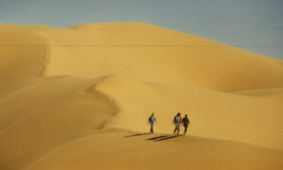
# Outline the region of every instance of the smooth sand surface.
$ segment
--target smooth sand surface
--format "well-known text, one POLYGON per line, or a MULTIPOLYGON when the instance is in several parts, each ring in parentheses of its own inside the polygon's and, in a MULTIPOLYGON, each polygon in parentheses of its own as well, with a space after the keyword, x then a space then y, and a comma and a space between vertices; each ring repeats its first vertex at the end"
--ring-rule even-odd
POLYGON ((138 23, 104 23, 81 25, 66 29, 53 28, 48 26, 21 26, 0 24, 0 170, 68 170, 119 169, 123 170, 142 169, 224 169, 246 169, 279 170, 283 169, 283 62, 224 45, 210 40, 151 25, 138 23), (173 135, 174 126, 171 121, 178 112, 188 115, 191 122, 187 135, 173 135), (148 117, 154 112, 158 123, 154 126, 155 134, 149 134, 148 117))

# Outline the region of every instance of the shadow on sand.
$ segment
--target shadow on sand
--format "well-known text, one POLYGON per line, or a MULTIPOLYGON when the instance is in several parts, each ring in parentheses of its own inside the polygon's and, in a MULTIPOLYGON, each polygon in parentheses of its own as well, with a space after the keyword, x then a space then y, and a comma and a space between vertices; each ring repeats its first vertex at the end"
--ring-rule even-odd
POLYGON ((166 136, 159 136, 147 139, 148 140, 160 140, 160 139, 169 137, 169 135, 164 135, 166 136))
MULTIPOLYGON (((161 135, 163 136, 158 136, 147 139, 145 140, 149 141, 153 141, 155 142, 162 141, 175 138, 177 137, 184 136, 182 135, 161 135)), ((125 138, 131 137, 135 137, 145 135, 149 135, 152 133, 138 133, 140 134, 128 135, 130 136, 125 136, 125 138)))
POLYGON ((138 136, 145 135, 149 135, 151 133, 139 133, 141 134, 137 134, 126 136, 125 137, 125 138, 138 136))
POLYGON ((148 140, 153 140, 155 142, 162 141, 166 140, 171 139, 182 136, 183 135, 167 135, 165 136, 160 136, 147 139, 148 140))

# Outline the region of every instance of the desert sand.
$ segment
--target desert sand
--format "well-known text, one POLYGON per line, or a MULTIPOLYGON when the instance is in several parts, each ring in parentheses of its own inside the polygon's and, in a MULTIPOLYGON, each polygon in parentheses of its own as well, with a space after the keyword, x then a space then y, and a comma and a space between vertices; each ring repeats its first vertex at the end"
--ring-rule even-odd
POLYGON ((0 24, 0 170, 106 170, 111 169, 132 170, 157 169, 164 170, 179 169, 208 170, 246 169, 279 170, 283 169, 283 62, 222 44, 211 40, 151 25, 139 23, 101 23, 81 25, 65 29, 46 26, 24 26, 0 24), (172 125, 173 118, 180 111, 183 117, 187 113, 191 123, 187 135, 173 135, 174 125, 172 125), (148 117, 154 112, 158 123, 154 125, 155 134, 149 134, 148 117))

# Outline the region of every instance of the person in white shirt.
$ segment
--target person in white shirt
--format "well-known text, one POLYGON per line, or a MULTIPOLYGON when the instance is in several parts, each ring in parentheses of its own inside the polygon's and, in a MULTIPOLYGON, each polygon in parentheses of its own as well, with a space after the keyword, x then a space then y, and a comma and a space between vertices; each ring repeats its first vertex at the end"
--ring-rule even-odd
POLYGON ((149 117, 148 124, 150 123, 151 126, 150 133, 154 133, 153 129, 154 123, 155 121, 157 124, 156 117, 155 118, 154 113, 151 113, 153 114, 149 117))
POLYGON ((177 131, 177 134, 179 134, 180 128, 180 126, 182 122, 181 113, 179 113, 174 117, 173 121, 173 125, 174 123, 175 125, 174 135, 177 131))

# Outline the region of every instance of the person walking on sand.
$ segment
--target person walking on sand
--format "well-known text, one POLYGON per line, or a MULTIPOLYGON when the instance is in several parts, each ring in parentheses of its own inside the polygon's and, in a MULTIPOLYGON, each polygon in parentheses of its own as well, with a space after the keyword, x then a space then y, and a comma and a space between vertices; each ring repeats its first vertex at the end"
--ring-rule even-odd
POLYGON ((151 126, 150 133, 154 133, 153 129, 154 123, 155 121, 157 124, 156 117, 155 118, 154 113, 151 113, 153 114, 149 117, 148 124, 150 123, 151 126))
POLYGON ((187 113, 183 119, 182 118, 182 123, 185 129, 184 132, 184 136, 186 134, 188 126, 190 123, 189 118, 188 120, 187 113))
POLYGON ((181 114, 182 113, 178 113, 174 118, 173 120, 173 124, 175 124, 175 128, 174 133, 175 134, 177 130, 177 134, 179 134, 181 121, 182 121, 181 114))

